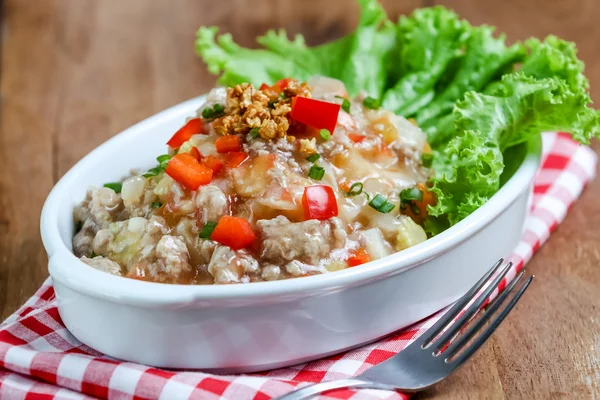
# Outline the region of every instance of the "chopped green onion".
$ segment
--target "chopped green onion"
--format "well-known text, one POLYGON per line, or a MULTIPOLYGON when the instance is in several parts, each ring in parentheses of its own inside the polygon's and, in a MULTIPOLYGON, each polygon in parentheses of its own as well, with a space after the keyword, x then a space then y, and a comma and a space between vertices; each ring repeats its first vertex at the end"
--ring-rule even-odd
POLYGON ((163 169, 163 171, 166 167, 171 158, 171 156, 167 154, 165 154, 157 157, 157 161, 159 162, 159 167, 163 169))
POLYGON ((147 172, 142 175, 143 177, 148 178, 156 176, 162 172, 165 169, 160 166, 158 166, 148 170, 147 172))
POLYGON ((365 196, 367 199, 367 201, 370 201, 371 199, 371 195, 367 192, 363 192, 365 196))
POLYGON ((98 257, 98 256, 93 250, 90 257, 91 258, 93 258, 98 257))
POLYGON ((321 129, 320 132, 320 138, 321 136, 322 140, 327 141, 330 139, 331 135, 330 131, 326 129, 321 129))
POLYGON ((355 183, 351 185, 348 191, 348 192, 345 193, 345 195, 350 197, 358 195, 362 193, 363 191, 363 184, 360 182, 355 182, 355 183))
POLYGON ((205 119, 212 119, 217 118, 223 115, 224 115, 224 109, 223 105, 219 104, 215 104, 212 108, 208 107, 203 110, 202 113, 202 117, 205 119))
POLYGON ((165 170, 171 158, 171 156, 167 154, 157 156, 156 160, 158 161, 159 165, 146 171, 142 176, 146 178, 148 178, 156 176, 165 170))
POLYGON ((427 153, 423 153, 421 157, 421 161, 423 166, 426 168, 431 168, 433 160, 433 154, 427 153))
POLYGON ((388 213, 394 209, 395 205, 392 203, 388 202, 386 198, 383 196, 379 194, 378 194, 369 202, 369 206, 382 213, 388 213))
POLYGON ((320 154, 316 153, 307 157, 306 160, 313 163, 317 161, 320 157, 320 154))
POLYGON ((412 212, 416 215, 418 215, 420 214, 420 210, 416 204, 417 203, 411 203, 410 207, 411 207, 412 212))
POLYGON ((171 158, 171 156, 167 154, 162 154, 164 155, 161 155, 156 158, 159 163, 161 164, 166 161, 169 161, 171 158))
POLYGON ((120 182, 115 182, 111 183, 107 183, 103 185, 105 187, 111 189, 116 193, 120 193, 122 189, 122 183, 120 182))
POLYGON ((363 101, 363 106, 369 109, 371 109, 375 110, 379 109, 381 105, 380 101, 374 98, 369 96, 370 97, 366 97, 363 101))
POLYGON ((284 100, 286 100, 290 98, 284 94, 286 93, 282 92, 280 95, 280 98, 284 100))
POLYGON ((249 138, 254 139, 258 137, 259 135, 259 129, 258 127, 254 127, 249 131, 248 136, 249 138))
POLYGON ((315 180, 321 180, 323 177, 325 172, 324 168, 321 167, 316 165, 313 165, 310 169, 309 173, 309 177, 315 180))
POLYGON ((200 232, 200 238, 207 239, 209 239, 218 223, 214 221, 208 221, 202 228, 200 232))
POLYGON ((341 107, 346 113, 350 113, 350 111, 351 103, 345 97, 339 96, 334 96, 337 98, 342 99, 342 102, 341 107))
POLYGON ((162 203, 157 201, 156 202, 152 202, 151 205, 152 208, 160 208, 162 205, 162 203))
POLYGON ((404 190, 400 193, 400 198, 401 202, 406 203, 412 200, 417 201, 422 201, 423 196, 423 192, 414 186, 413 188, 409 188, 404 190))
POLYGON ((395 207, 395 206, 393 203, 387 202, 377 211, 380 211, 382 213, 388 213, 392 211, 395 207))

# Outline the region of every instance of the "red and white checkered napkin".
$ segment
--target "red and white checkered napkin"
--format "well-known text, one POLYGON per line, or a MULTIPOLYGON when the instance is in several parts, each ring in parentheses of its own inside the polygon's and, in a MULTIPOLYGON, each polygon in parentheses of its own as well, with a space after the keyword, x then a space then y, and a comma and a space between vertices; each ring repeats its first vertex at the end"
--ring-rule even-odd
MULTIPOLYGON (((196 372, 173 372, 111 359, 82 344, 65 329, 58 313, 52 283, 49 278, 33 297, 20 309, 0 325, 0 399, 82 399, 95 397, 117 399, 241 399, 267 399, 286 393, 304 382, 316 382, 353 376, 395 355, 438 319, 434 316, 374 344, 326 359, 264 373, 244 376, 219 376, 196 372)), ((597 156, 590 148, 577 145, 566 134, 546 133, 544 137, 544 160, 535 181, 533 202, 522 239, 511 258, 516 264, 506 279, 511 280, 563 219, 568 209, 579 196, 586 184, 595 176, 597 156)), ((323 399, 404 399, 408 397, 396 392, 369 390, 338 390, 327 394, 323 399)))

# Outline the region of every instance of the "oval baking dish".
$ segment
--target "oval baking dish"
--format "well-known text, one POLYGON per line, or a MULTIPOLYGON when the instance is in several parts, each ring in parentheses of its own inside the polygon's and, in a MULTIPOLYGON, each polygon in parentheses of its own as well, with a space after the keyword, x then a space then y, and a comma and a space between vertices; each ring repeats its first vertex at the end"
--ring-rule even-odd
POLYGON ((496 195, 482 207, 452 228, 414 247, 358 267, 321 275, 278 281, 236 285, 171 285, 126 279, 99 271, 80 261, 72 252, 73 208, 84 197, 88 185, 119 179, 134 167, 152 165, 156 154, 161 152, 167 139, 203 101, 203 96, 180 104, 153 116, 125 130, 91 152, 66 173, 50 193, 42 211, 41 232, 57 297, 60 315, 70 332, 86 345, 113 357, 160 367, 206 369, 224 372, 247 372, 286 366, 332 354, 370 342, 422 319, 454 301, 470 287, 497 259, 510 253, 519 240, 528 205, 532 180, 540 162, 541 142, 539 138, 516 149, 522 153, 522 162, 496 195))

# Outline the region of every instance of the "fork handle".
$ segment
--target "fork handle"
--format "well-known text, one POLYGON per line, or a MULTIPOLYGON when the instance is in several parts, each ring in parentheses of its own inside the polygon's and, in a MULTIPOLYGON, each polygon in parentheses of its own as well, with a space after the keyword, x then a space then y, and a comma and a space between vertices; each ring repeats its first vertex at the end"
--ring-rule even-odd
POLYGON ((335 389, 346 388, 363 388, 387 390, 395 390, 395 388, 389 385, 356 379, 345 379, 341 380, 336 380, 318 383, 303 387, 293 391, 274 400, 302 400, 307 399, 315 395, 335 389))

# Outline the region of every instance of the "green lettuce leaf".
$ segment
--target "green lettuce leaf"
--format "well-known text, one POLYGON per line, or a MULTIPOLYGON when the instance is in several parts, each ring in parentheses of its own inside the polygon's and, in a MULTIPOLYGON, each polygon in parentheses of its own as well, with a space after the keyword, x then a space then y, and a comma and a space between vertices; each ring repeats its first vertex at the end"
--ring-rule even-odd
MULTIPOLYGON (((529 51, 519 71, 523 75, 539 79, 555 79, 563 82, 567 85, 566 89, 572 93, 571 100, 579 103, 580 107, 573 107, 577 112, 574 119, 575 123, 572 127, 562 127, 566 131, 572 132, 573 137, 581 143, 589 143, 589 138, 597 135, 599 122, 597 112, 588 107, 591 102, 589 95, 589 84, 583 73, 584 67, 583 63, 577 58, 575 45, 554 36, 549 36, 543 41, 536 39, 530 39, 525 42, 525 46, 529 51)), ((443 116, 426 121, 422 128, 427 132, 430 145, 435 148, 444 145, 455 133, 454 118, 452 114, 443 116)), ((492 81, 486 87, 483 92, 491 96, 506 90, 505 85, 502 81, 492 81)), ((528 140, 524 137, 513 142, 513 145, 528 140)))
POLYGON ((465 43, 468 38, 470 25, 466 21, 460 20, 454 12, 440 6, 416 10, 411 17, 401 17, 399 23, 400 64, 398 67, 401 78, 393 87, 386 92, 383 98, 383 107, 396 113, 407 117, 412 115, 434 98, 436 85, 452 61, 461 56, 465 43))
POLYGON ((500 177, 504 167, 502 154, 505 149, 528 140, 544 131, 569 130, 575 136, 587 140, 598 133, 598 113, 586 107, 590 98, 577 87, 572 87, 564 80, 557 78, 537 79, 520 72, 505 75, 490 94, 467 92, 462 100, 456 103, 453 113, 454 124, 452 138, 443 146, 436 147, 434 161, 435 175, 432 179, 433 189, 438 198, 437 204, 430 208, 430 215, 436 218, 435 227, 453 225, 468 215, 488 200, 500 188, 500 177))
POLYGON ((397 31, 395 25, 387 19, 385 11, 376 0, 359 0, 361 14, 358 27, 352 34, 335 41, 319 46, 310 48, 305 45, 304 38, 298 34, 293 40, 289 40, 285 31, 269 31, 263 36, 257 38, 257 42, 265 48, 258 49, 245 49, 234 43, 231 35, 225 34, 217 37, 217 27, 202 27, 197 31, 196 52, 206 62, 209 72, 220 76, 219 83, 229 86, 245 82, 249 82, 258 85, 265 83, 271 84, 280 79, 287 77, 293 77, 300 80, 307 80, 314 75, 323 75, 343 80, 350 95, 354 96, 362 90, 375 97, 381 97, 386 86, 388 72, 391 67, 391 56, 397 45, 397 31))
POLYGON ((392 53, 397 51, 397 30, 395 25, 387 19, 385 11, 376 0, 358 0, 361 10, 359 25, 355 31, 350 35, 341 39, 315 48, 314 52, 325 67, 320 74, 338 79, 344 82, 349 95, 354 96, 363 91, 376 98, 381 98, 386 87, 387 78, 389 71, 392 67, 392 53))
POLYGON ((496 78, 514 64, 523 60, 525 56, 525 49, 520 43, 509 47, 505 46, 505 39, 504 34, 497 38, 493 37, 494 27, 482 26, 472 29, 468 40, 466 44, 465 55, 453 79, 441 93, 437 94, 434 100, 417 114, 415 119, 420 126, 426 128, 429 120, 451 112, 455 102, 461 98, 465 92, 472 90, 481 91, 492 79, 496 78))
MULTIPOLYGON (((202 27, 198 30, 195 44, 197 53, 201 56, 207 65, 208 71, 216 75, 221 74, 218 80, 222 85, 232 86, 246 81, 258 86, 264 82, 271 83, 283 78, 291 76, 304 81, 320 71, 318 64, 308 66, 296 63, 296 58, 301 58, 301 54, 306 56, 309 51, 304 44, 303 39, 299 36, 292 42, 286 41, 286 46, 294 51, 295 57, 290 54, 286 55, 280 53, 262 49, 246 49, 239 46, 234 42, 230 34, 226 34, 216 37, 218 27, 202 27)), ((272 39, 271 35, 267 40, 272 39)))

